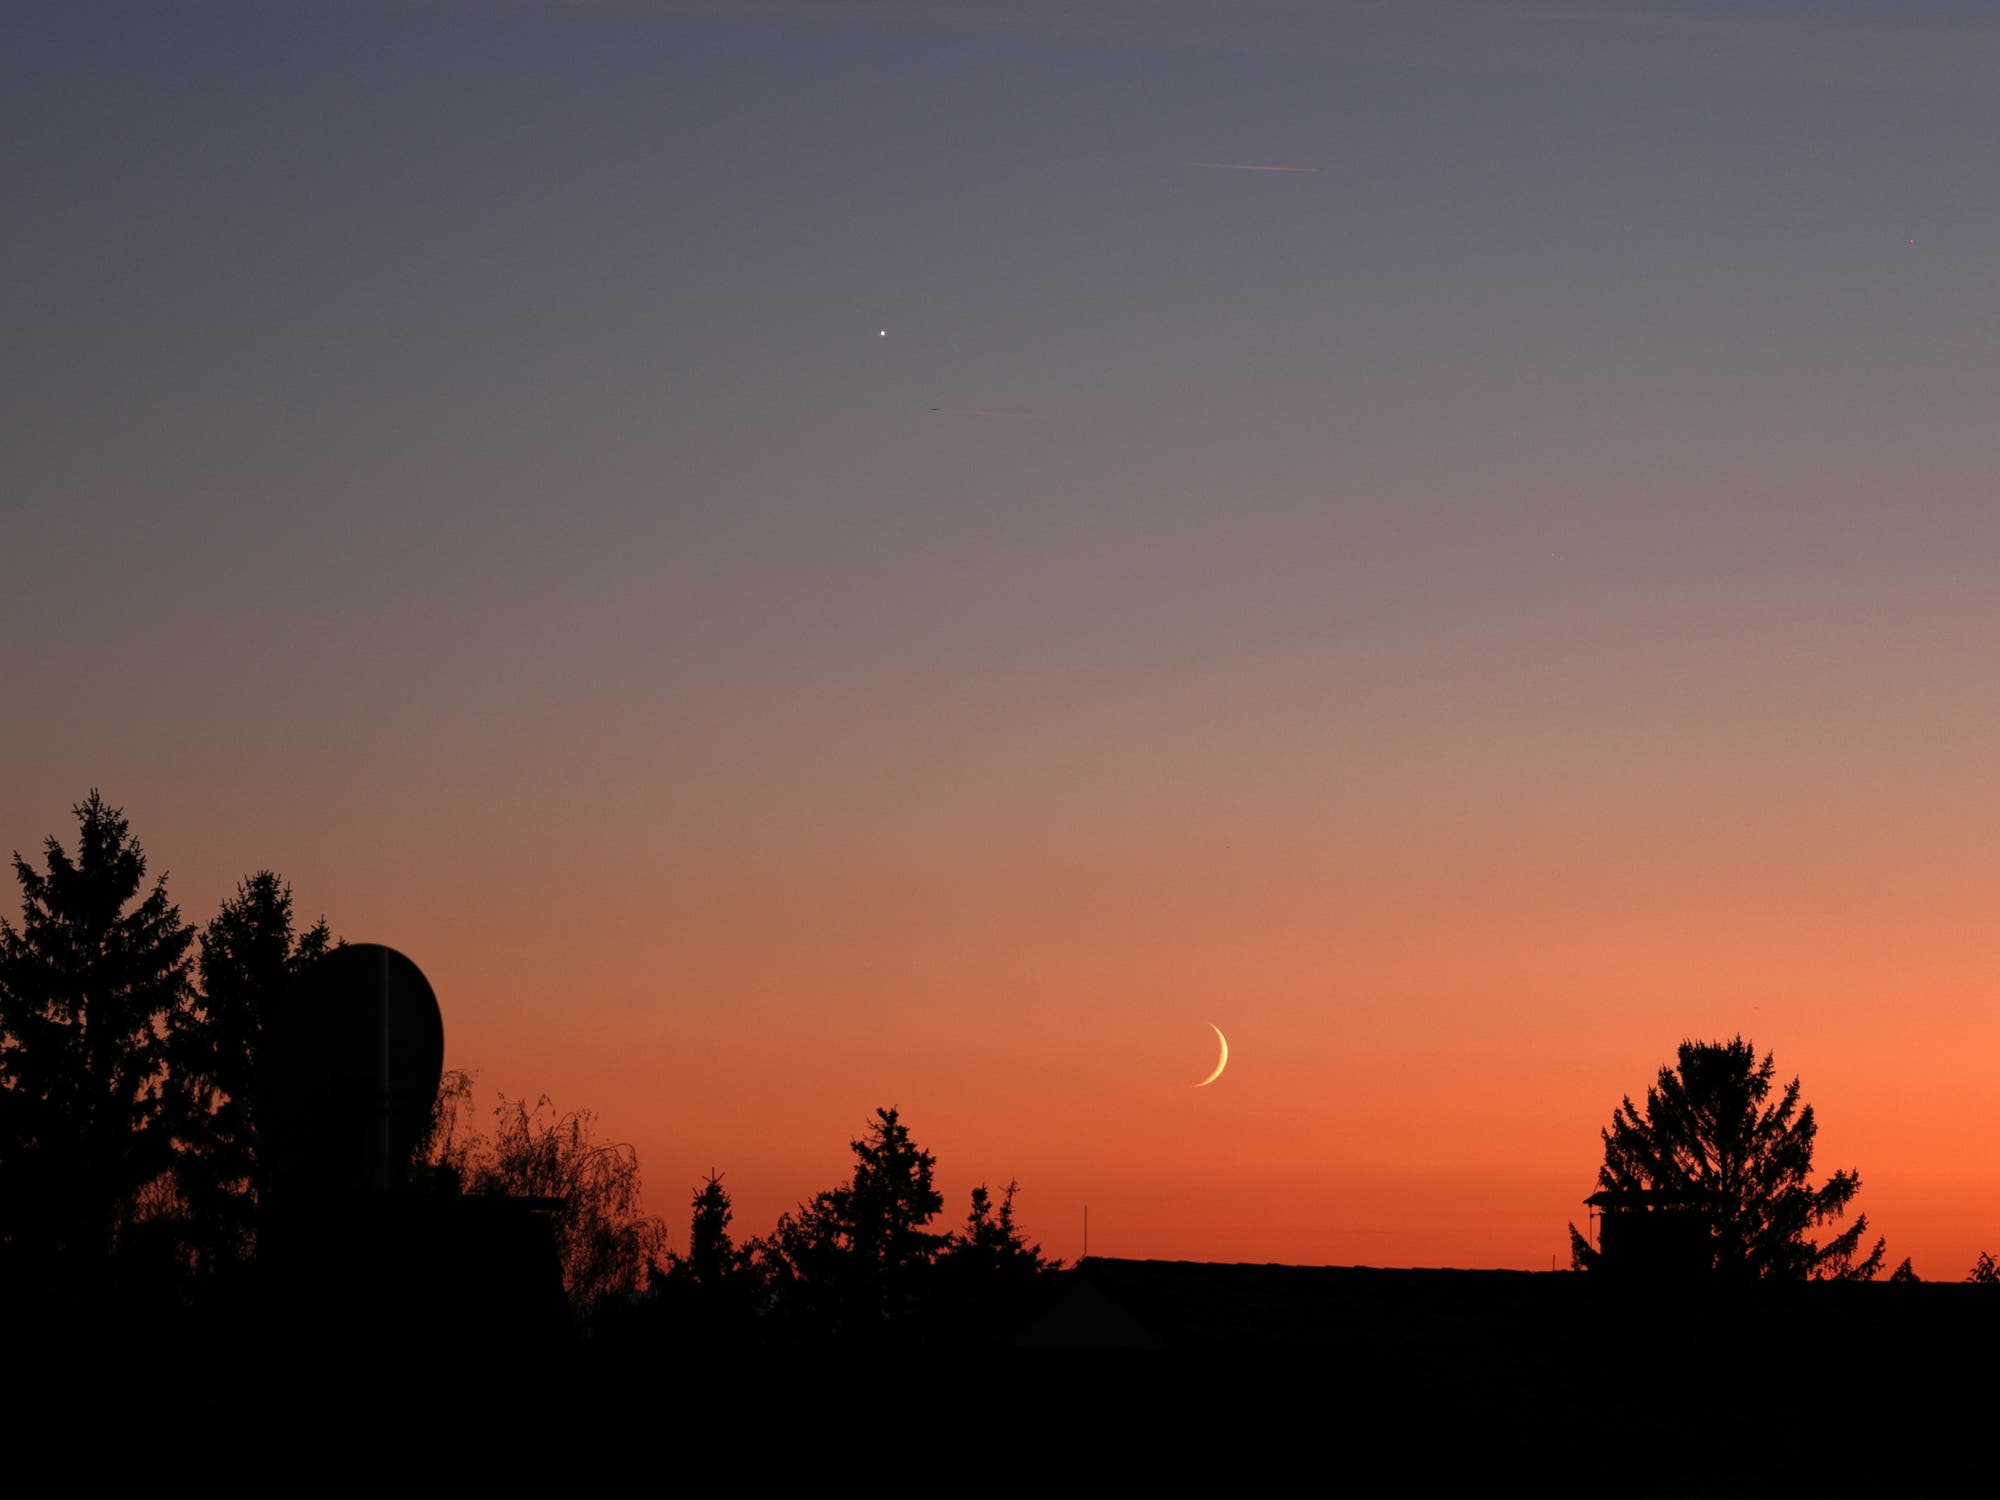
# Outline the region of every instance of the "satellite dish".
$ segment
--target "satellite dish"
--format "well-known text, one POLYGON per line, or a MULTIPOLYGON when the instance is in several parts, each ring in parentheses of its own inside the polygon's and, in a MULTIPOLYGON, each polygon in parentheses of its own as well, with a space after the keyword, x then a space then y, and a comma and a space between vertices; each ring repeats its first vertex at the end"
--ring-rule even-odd
POLYGON ((266 1163, 276 1177, 330 1191, 392 1188, 423 1137, 436 1096, 443 1062, 443 1023, 435 995, 417 964, 395 949, 366 943, 338 946, 297 973, 285 987, 263 1030, 257 1083, 259 1141, 266 1163))

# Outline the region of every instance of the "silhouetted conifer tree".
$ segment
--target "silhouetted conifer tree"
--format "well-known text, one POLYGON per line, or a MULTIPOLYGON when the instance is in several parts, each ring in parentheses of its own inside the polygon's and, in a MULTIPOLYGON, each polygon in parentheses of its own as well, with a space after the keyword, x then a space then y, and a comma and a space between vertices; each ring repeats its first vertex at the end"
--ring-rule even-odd
POLYGON ((753 1242, 752 1253, 775 1313, 827 1333, 866 1339, 908 1319, 920 1300, 923 1279, 943 1240, 925 1227, 943 1205, 933 1185, 935 1158, 917 1147, 895 1109, 879 1109, 865 1137, 849 1142, 858 1163, 849 1181, 782 1216, 771 1235, 753 1242))
POLYGON ((748 1247, 738 1248, 728 1230, 734 1211, 719 1174, 713 1173, 693 1191, 688 1254, 669 1256, 666 1267, 651 1277, 659 1314, 676 1327, 676 1337, 710 1345, 749 1341, 754 1335, 757 1286, 750 1269, 748 1247))
POLYGON ((849 1143, 858 1161, 853 1177, 837 1201, 850 1247, 861 1262, 881 1268, 890 1279, 928 1263, 939 1247, 940 1237, 925 1228, 942 1207, 942 1199, 933 1186, 935 1156, 917 1147, 895 1109, 877 1109, 877 1118, 863 1138, 849 1143))
POLYGON ((125 818, 94 790, 78 808, 77 852, 73 860, 54 836, 46 840, 43 872, 14 855, 23 908, 19 928, 0 918, 0 1236, 12 1251, 62 1280, 99 1282, 147 1186, 163 1179, 174 1161, 165 1038, 188 1006, 191 928, 182 923, 161 875, 141 897, 147 861, 125 818))
POLYGON ((699 1285, 717 1285, 741 1267, 739 1257, 728 1230, 734 1211, 718 1174, 712 1172, 707 1180, 694 1194, 688 1254, 683 1262, 687 1275, 699 1285))
MULTIPOLYGON (((1809 1184, 1816 1127, 1812 1108, 1799 1106, 1799 1080, 1791 1080, 1776 1103, 1767 1103, 1776 1071, 1771 1053, 1758 1060, 1751 1045, 1739 1037, 1727 1043, 1681 1043, 1676 1066, 1663 1067, 1641 1110, 1626 1096, 1602 1136, 1605 1158, 1597 1179, 1600 1190, 1662 1192, 1705 1204, 1712 1223, 1713 1266, 1719 1273, 1760 1278, 1866 1280, 1878 1273, 1885 1254, 1882 1239, 1859 1261, 1854 1260, 1868 1224, 1865 1214, 1824 1244, 1812 1238, 1812 1230, 1839 1221, 1861 1186, 1857 1173, 1839 1171, 1818 1188, 1809 1184)), ((1572 1223, 1570 1230, 1574 1266, 1592 1270, 1600 1256, 1572 1223)))
POLYGON ((940 1258, 958 1268, 1002 1275, 1032 1276, 1044 1270, 1057 1268, 1042 1257, 1039 1245, 1029 1243, 1013 1220, 1013 1206, 1019 1184, 1010 1180, 996 1212, 984 1183, 971 1190, 970 1207, 964 1228, 947 1239, 940 1258))
POLYGON ((288 977, 335 946, 323 918, 302 934, 294 934, 291 890, 274 873, 262 870, 241 883, 200 935, 199 992, 192 1005, 177 1013, 169 1033, 169 1057, 185 1113, 176 1126, 180 1147, 176 1178, 189 1248, 196 1264, 210 1269, 246 1258, 253 1242, 255 1206, 259 1190, 253 1092, 258 1044, 265 1020, 288 977))
POLYGON ((1044 1258, 1038 1245, 1030 1243, 1014 1221, 1014 1203, 1019 1184, 1010 1180, 996 1208, 984 1184, 972 1189, 969 1210, 963 1228, 947 1238, 937 1258, 938 1331, 942 1336, 981 1343, 1017 1321, 1029 1305, 1043 1273, 1060 1267, 1044 1258))

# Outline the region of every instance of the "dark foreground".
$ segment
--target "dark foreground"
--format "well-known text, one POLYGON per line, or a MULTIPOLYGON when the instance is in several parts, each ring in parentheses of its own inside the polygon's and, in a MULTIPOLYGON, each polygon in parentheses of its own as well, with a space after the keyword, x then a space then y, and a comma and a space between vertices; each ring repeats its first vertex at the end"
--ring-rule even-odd
POLYGON ((335 1320, 265 1304, 220 1325, 55 1331, 13 1343, 6 1366, 13 1446, 88 1455, 91 1466, 226 1465, 276 1478, 306 1462, 340 1472, 497 1467, 522 1484, 588 1484, 636 1461, 665 1484, 1018 1488, 1163 1481, 1453 1492, 1519 1481, 1636 1495, 1759 1495, 1781 1490, 1951 1492, 1986 1483, 1996 1435, 1993 1365, 2000 1290, 1961 1284, 1766 1285, 1620 1284, 1575 1274, 1310 1268, 1096 1260, 1050 1278, 1036 1304, 994 1339, 826 1344, 804 1338, 702 1339, 635 1317, 584 1333, 534 1317, 496 1337, 458 1308, 447 1324, 379 1326, 349 1307, 335 1320))

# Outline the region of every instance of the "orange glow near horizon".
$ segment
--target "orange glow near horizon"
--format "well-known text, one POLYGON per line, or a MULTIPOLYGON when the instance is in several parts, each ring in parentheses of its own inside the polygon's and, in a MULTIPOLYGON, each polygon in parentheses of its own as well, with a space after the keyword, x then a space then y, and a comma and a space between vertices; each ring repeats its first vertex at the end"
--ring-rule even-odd
POLYGON ((712 1166, 724 1172, 744 1238, 849 1171, 848 1145, 877 1105, 894 1105, 937 1162, 950 1223, 975 1183, 1021 1182, 1020 1220, 1051 1254, 1075 1257, 1088 1205, 1093 1253, 1138 1257, 1540 1268, 1566 1263, 1566 1223, 1581 1220, 1612 1106, 1642 1093, 1682 1039, 1746 1035, 1802 1084, 1820 1127, 1816 1170, 1859 1169, 1869 1222, 1925 1276, 1957 1278, 1988 1242, 1990 1166, 1979 1127, 1999 1025, 1981 1010, 1997 976, 1978 899, 1992 872, 1950 825, 1930 829, 1929 863, 1895 853, 1924 844, 1924 829, 1869 830, 1880 852, 1867 862, 1786 826, 1681 825, 1647 808, 1592 835, 1547 808, 1489 810, 1477 845, 1451 847, 1416 814, 1400 827, 1380 809, 1309 854, 1306 831, 1240 828, 1241 837, 1117 843, 1102 822, 1073 825, 1070 857, 1041 864, 997 831, 988 842, 883 833, 868 878, 769 844, 727 860, 698 851, 699 880, 664 862, 649 888, 636 857, 647 835, 607 820, 550 839, 491 910, 425 898, 460 869, 494 868, 514 841, 498 827, 458 838, 442 822, 407 839, 400 872, 369 865, 298 884, 303 910, 326 909, 343 935, 402 946, 425 966, 446 1009, 448 1063, 476 1071, 478 1096, 547 1094, 639 1148, 651 1208, 684 1240, 687 1197, 712 1166), (1214 1058, 1210 1016, 1231 1036, 1230 1069, 1209 1089, 1186 1087, 1214 1058))

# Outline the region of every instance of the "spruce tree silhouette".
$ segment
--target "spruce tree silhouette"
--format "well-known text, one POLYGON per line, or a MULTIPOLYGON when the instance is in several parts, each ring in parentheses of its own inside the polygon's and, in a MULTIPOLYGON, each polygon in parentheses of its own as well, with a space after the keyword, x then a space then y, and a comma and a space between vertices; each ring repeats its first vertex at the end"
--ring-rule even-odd
POLYGON ((124 816, 93 791, 74 811, 79 825, 74 860, 53 836, 45 842, 45 870, 38 872, 16 853, 13 868, 23 896, 20 927, 0 918, 0 1188, 0 1235, 11 1255, 39 1270, 45 1287, 66 1284, 86 1292, 103 1285, 122 1234, 131 1226, 142 1190, 164 1179, 172 1164, 175 1115, 169 1096, 166 1037, 187 1011, 192 933, 168 898, 164 874, 141 896, 147 861, 124 816))
MULTIPOLYGON (((1859 1262, 1855 1258, 1868 1224, 1865 1214, 1823 1244, 1811 1232, 1841 1219, 1861 1186, 1857 1173, 1838 1171, 1817 1189, 1809 1184, 1816 1127, 1812 1108, 1799 1105, 1800 1082, 1794 1078, 1774 1103, 1768 1103, 1776 1070, 1771 1053, 1758 1060, 1751 1045, 1739 1036, 1728 1043, 1681 1043, 1676 1065, 1662 1068, 1641 1110, 1626 1096, 1601 1135, 1605 1158, 1596 1182, 1605 1194, 1656 1194, 1683 1204, 1697 1204, 1709 1220, 1710 1265, 1719 1274, 1760 1279, 1869 1280, 1879 1271, 1886 1253, 1881 1239, 1859 1262)), ((1602 1254, 1571 1224, 1572 1265, 1579 1270, 1602 1267, 1602 1254)))
POLYGON ((944 1238, 925 1228, 943 1205, 933 1185, 934 1156, 916 1146, 895 1108, 881 1108, 863 1138, 849 1142, 858 1163, 850 1180, 781 1216, 771 1235, 753 1242, 751 1249, 773 1310, 781 1320, 824 1334, 866 1341, 911 1325, 920 1302, 924 1278, 944 1238))
POLYGON ((688 1253, 669 1256, 664 1271, 651 1278, 658 1310, 680 1340, 714 1348, 751 1342, 755 1333, 757 1284, 750 1270, 748 1247, 737 1247, 728 1230, 734 1211, 720 1175, 713 1172, 693 1191, 688 1253))
POLYGON ((973 1187, 965 1226, 947 1238, 936 1259, 938 1332, 964 1342, 982 1342, 1018 1322, 1029 1307, 1045 1273, 1060 1269, 1060 1263, 1043 1257, 1040 1246, 1029 1242, 1013 1218, 1018 1184, 1010 1180, 996 1208, 985 1185, 973 1187))
POLYGON ((970 1207, 964 1228, 950 1237, 943 1247, 940 1259, 956 1269, 1001 1276, 1033 1276, 1045 1270, 1059 1269, 1061 1263, 1045 1260, 1038 1244, 1030 1244, 1014 1221, 1013 1208, 1019 1182, 1009 1181, 996 1213, 984 1183, 971 1190, 970 1207))
POLYGON ((258 1043, 266 1017, 287 979, 336 945, 323 918, 301 934, 294 934, 292 892, 272 871, 260 871, 243 882, 200 934, 199 991, 191 1005, 173 1015, 168 1036, 168 1058, 178 1085, 173 1092, 184 1113, 176 1123, 179 1151, 175 1172, 189 1254, 197 1269, 210 1272, 248 1259, 253 1245, 255 1208, 260 1190, 253 1099, 258 1043))
POLYGON ((858 1161, 852 1180, 837 1200, 849 1246, 861 1264, 881 1271, 886 1289, 929 1262, 939 1247, 940 1237, 924 1228, 942 1207, 942 1197, 932 1188, 935 1156, 917 1147, 893 1108, 876 1110, 877 1118, 863 1138, 849 1143, 858 1161))
POLYGON ((727 1192, 722 1186, 720 1176, 712 1171, 705 1183, 694 1192, 689 1252, 680 1265, 691 1280, 702 1286, 717 1286, 740 1269, 740 1258, 727 1229, 734 1213, 727 1192))

